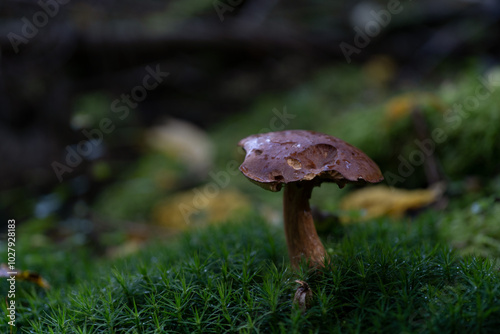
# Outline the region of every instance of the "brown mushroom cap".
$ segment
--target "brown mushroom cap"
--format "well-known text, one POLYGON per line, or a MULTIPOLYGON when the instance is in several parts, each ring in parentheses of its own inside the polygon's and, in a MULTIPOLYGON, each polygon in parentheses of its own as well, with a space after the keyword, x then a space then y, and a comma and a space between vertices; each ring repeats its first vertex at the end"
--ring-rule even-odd
POLYGON ((237 144, 246 150, 245 160, 240 167, 240 171, 249 179, 264 188, 273 191, 280 191, 282 184, 293 182, 314 180, 318 185, 324 182, 336 182, 341 188, 347 183, 376 183, 383 180, 382 173, 376 164, 362 151, 338 138, 317 132, 301 130, 287 130, 289 131, 272 132, 253 135, 243 139, 237 144))

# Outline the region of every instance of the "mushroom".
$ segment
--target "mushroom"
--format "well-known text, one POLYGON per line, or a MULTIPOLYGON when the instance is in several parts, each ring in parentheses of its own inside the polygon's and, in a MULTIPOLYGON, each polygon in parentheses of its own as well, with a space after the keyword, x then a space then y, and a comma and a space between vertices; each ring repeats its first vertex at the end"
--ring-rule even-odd
POLYGON ((355 147, 335 137, 316 132, 301 130, 290 130, 285 131, 256 134, 243 139, 237 144, 246 150, 246 157, 239 170, 251 181, 265 189, 275 192, 280 191, 281 187, 285 184, 283 200, 284 226, 289 256, 293 267, 297 269, 302 258, 308 261, 310 266, 318 267, 324 265, 326 253, 322 243, 317 234, 314 224, 309 202, 313 188, 324 182, 334 182, 342 189, 346 183, 363 184, 381 182, 383 178, 380 169, 367 155, 355 147))

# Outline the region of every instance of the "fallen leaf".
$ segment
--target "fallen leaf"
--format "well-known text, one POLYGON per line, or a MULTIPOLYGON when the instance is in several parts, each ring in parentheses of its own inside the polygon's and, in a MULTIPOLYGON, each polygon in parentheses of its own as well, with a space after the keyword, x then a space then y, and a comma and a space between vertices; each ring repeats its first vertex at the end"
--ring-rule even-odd
POLYGON ((385 106, 386 111, 385 115, 386 119, 389 123, 408 117, 414 109, 420 106, 424 106, 429 105, 434 109, 440 111, 446 110, 443 104, 435 95, 427 93, 415 92, 411 92, 403 94, 394 97, 387 102, 385 106))
POLYGON ((187 168, 191 172, 199 174, 205 174, 212 164, 213 158, 213 145, 208 135, 202 130, 190 123, 181 120, 171 119, 165 123, 151 128, 146 134, 146 142, 149 147, 166 155, 180 160, 187 168))
POLYGON ((344 223, 358 220, 362 221, 378 217, 385 216, 396 218, 402 217, 408 210, 422 208, 436 201, 442 194, 444 190, 444 186, 439 184, 429 189, 424 189, 410 190, 393 188, 381 185, 365 188, 351 193, 342 199, 340 205, 341 210, 346 211, 355 211, 360 213, 358 219, 345 215, 341 216, 341 221, 344 223))
POLYGON ((40 274, 28 270, 10 269, 8 265, 3 262, 0 266, 0 277, 7 277, 15 276, 16 280, 23 281, 28 281, 36 284, 41 287, 45 289, 51 289, 49 284, 40 274))
POLYGON ((220 189, 214 192, 215 186, 211 187, 214 194, 208 194, 209 185, 215 185, 215 183, 209 183, 209 184, 180 193, 173 196, 158 203, 153 209, 153 220, 160 225, 176 230, 184 230, 190 227, 221 222, 236 218, 247 213, 250 209, 250 202, 243 194, 235 190, 227 189, 220 189))

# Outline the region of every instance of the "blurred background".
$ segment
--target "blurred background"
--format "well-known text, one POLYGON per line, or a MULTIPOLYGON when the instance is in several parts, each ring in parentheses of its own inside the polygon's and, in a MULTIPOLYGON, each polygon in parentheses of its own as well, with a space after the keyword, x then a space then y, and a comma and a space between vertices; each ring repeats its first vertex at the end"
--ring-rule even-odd
POLYGON ((409 217, 428 207, 450 213, 440 223, 457 224, 442 233, 451 233, 456 247, 465 249, 474 243, 466 238, 468 228, 481 229, 470 221, 489 226, 479 244, 500 254, 499 202, 500 194, 500 61, 500 4, 494 0, 396 1, 320 1, 232 0, 56 1, 4 0, 0 5, 0 215, 3 234, 7 229, 7 219, 16 219, 18 236, 31 252, 52 247, 61 253, 81 249, 93 256, 118 256, 132 253, 152 238, 166 238, 186 229, 245 217, 257 213, 273 224, 281 224, 281 194, 266 191, 247 181, 237 169, 245 154, 237 145, 239 140, 254 133, 292 129, 314 130, 336 136, 362 149, 379 165, 385 177, 384 186, 355 196, 357 188, 325 184, 312 194, 319 231, 328 231, 342 223, 382 216, 409 217))

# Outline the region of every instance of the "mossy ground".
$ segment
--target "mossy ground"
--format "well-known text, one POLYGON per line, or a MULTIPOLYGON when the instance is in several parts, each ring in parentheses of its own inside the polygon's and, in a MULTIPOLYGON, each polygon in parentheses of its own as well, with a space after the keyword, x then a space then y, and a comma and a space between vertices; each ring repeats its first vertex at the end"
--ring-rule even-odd
MULTIPOLYGON (((301 271, 292 271, 286 258, 286 247, 281 228, 269 225, 257 217, 250 217, 243 223, 229 223, 186 233, 166 245, 158 243, 129 258, 115 261, 93 261, 91 257, 70 255, 54 258, 46 253, 46 269, 58 271, 52 279, 53 288, 46 292, 22 282, 18 283, 17 310, 17 326, 12 332, 41 333, 219 333, 223 332, 300 333, 407 333, 416 332, 439 333, 459 332, 464 333, 494 333, 500 324, 500 277, 497 264, 492 260, 471 256, 462 257, 448 248, 439 235, 439 213, 430 212, 415 219, 396 222, 381 220, 335 228, 324 241, 332 262, 322 270, 311 273, 304 264, 301 271), (295 279, 307 280, 314 293, 312 306, 304 315, 291 304, 297 285, 295 279)), ((2 318, 1 331, 7 333, 10 329, 2 318)))

